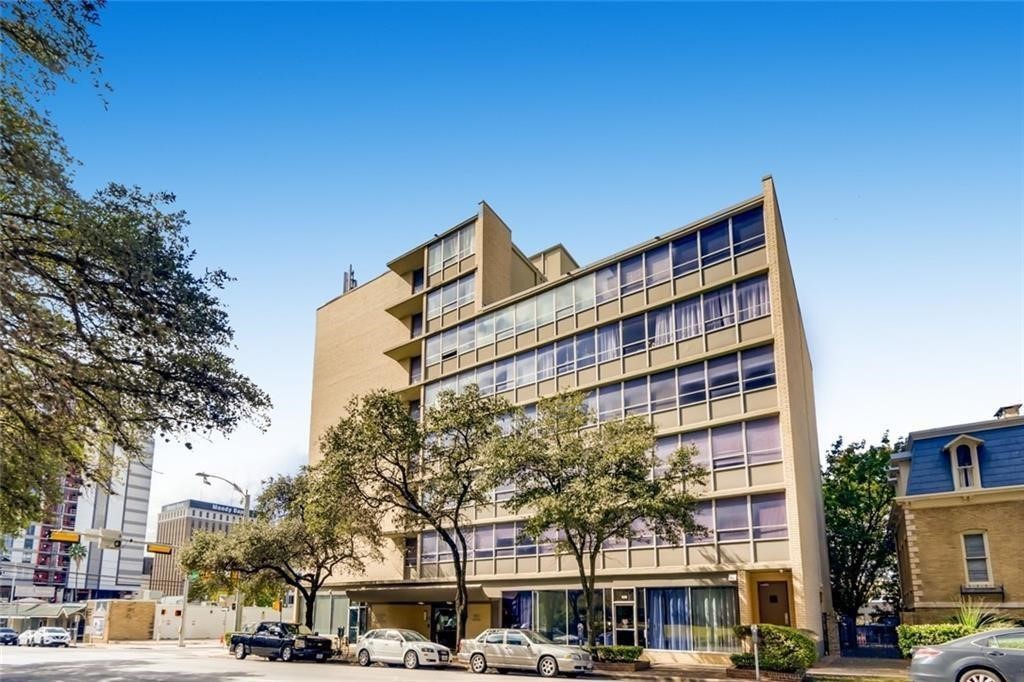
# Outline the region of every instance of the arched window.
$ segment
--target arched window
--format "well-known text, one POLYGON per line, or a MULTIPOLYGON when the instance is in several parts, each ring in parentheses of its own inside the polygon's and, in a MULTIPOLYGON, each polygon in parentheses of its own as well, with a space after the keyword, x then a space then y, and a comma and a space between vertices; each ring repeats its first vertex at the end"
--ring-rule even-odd
POLYGON ((976 489, 982 487, 979 464, 979 451, 984 442, 982 440, 966 434, 961 434, 944 446, 943 450, 949 453, 955 491, 976 489))
POLYGON ((974 487, 975 483, 974 459, 972 448, 966 444, 962 444, 956 447, 956 465, 959 488, 969 488, 974 487))

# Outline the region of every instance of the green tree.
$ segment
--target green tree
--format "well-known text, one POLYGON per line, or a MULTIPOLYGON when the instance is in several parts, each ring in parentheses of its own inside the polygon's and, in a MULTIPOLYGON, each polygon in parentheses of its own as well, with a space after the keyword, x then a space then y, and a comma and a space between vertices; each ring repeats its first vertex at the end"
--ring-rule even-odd
POLYGON ((198 270, 185 233, 188 222, 183 212, 172 210, 174 195, 112 184, 85 198, 74 189, 70 169, 74 162, 39 102, 59 83, 84 70, 99 84, 98 54, 88 32, 98 21, 101 2, 58 0, 35 2, 5 2, 0 28, 4 58, 0 62, 0 124, 0 342, 0 532, 13 532, 42 517, 45 508, 59 501, 61 483, 66 473, 79 473, 101 488, 109 485, 111 472, 129 458, 138 457, 148 436, 232 431, 243 420, 265 427, 270 398, 234 368, 229 354, 234 334, 216 292, 231 280, 223 270, 198 270))
MULTIPOLYGON (((189 590, 190 602, 214 601, 224 597, 233 597, 237 588, 241 588, 243 604, 264 607, 269 607, 284 593, 285 583, 274 574, 266 572, 248 576, 223 572, 203 572, 195 581, 190 581, 189 590)), ((224 535, 205 531, 200 532, 215 536, 213 542, 218 537, 223 539, 224 535)))
POLYGON ((596 426, 579 393, 566 393, 540 400, 535 420, 518 413, 509 436, 494 440, 485 463, 491 482, 515 481, 515 492, 506 504, 512 511, 529 513, 524 532, 535 539, 556 531, 558 551, 570 553, 575 560, 583 594, 588 646, 595 645, 594 595, 598 559, 606 540, 630 540, 639 532, 653 532, 673 542, 686 533, 700 534, 706 531, 694 521, 697 499, 691 491, 706 480, 706 470, 693 462, 693 448, 680 448, 664 462, 654 460, 655 431, 647 419, 632 417, 596 426))
POLYGON ((840 437, 826 454, 826 466, 822 476, 822 486, 833 599, 836 610, 843 615, 856 618, 857 612, 896 570, 895 541, 889 520, 895 490, 888 480, 891 454, 903 449, 903 441, 892 444, 886 432, 878 445, 869 445, 864 441, 846 443, 840 437))
POLYGON ((357 498, 336 494, 316 471, 304 468, 297 476, 282 476, 269 480, 258 498, 254 519, 235 524, 227 535, 208 533, 196 534, 180 552, 179 562, 184 570, 204 573, 217 580, 225 580, 235 570, 251 585, 282 583, 296 589, 304 601, 304 623, 312 628, 317 593, 334 572, 339 570, 356 571, 363 569, 363 560, 373 556, 377 540, 376 526, 357 498))
POLYGON ((458 640, 464 636, 468 614, 468 589, 466 584, 467 526, 472 523, 471 506, 489 501, 490 489, 480 469, 487 445, 500 433, 499 418, 509 413, 510 405, 503 399, 483 396, 474 384, 459 394, 447 390, 440 394, 435 405, 425 410, 422 426, 410 415, 408 406, 394 394, 381 390, 350 401, 346 415, 326 432, 321 442, 325 477, 339 494, 358 497, 381 518, 393 519, 400 530, 411 533, 433 529, 452 554, 456 584, 455 605, 458 640))

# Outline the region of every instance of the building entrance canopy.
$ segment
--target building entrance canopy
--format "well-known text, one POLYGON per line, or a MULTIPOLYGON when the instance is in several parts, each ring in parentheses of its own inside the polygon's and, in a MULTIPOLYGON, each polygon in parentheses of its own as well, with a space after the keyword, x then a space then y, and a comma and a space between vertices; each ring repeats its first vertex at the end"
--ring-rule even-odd
MULTIPOLYGON (((346 594, 352 602, 381 603, 423 603, 454 602, 456 590, 454 585, 413 585, 399 583, 387 585, 376 585, 364 587, 346 588, 346 594)), ((476 602, 487 601, 492 598, 497 598, 500 594, 490 597, 479 584, 472 584, 467 586, 469 602, 476 602)))

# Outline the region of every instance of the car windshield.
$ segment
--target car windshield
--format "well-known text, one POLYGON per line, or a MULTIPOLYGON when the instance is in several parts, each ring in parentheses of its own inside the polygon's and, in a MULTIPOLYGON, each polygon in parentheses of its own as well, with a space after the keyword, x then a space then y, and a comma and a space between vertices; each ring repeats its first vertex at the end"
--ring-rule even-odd
POLYGON ((532 642, 538 644, 553 644, 554 642, 541 634, 530 630, 521 630, 524 636, 532 642))
POLYGON ((415 631, 408 630, 399 630, 399 632, 403 638, 407 641, 413 641, 426 642, 430 640, 425 637, 420 633, 415 631))

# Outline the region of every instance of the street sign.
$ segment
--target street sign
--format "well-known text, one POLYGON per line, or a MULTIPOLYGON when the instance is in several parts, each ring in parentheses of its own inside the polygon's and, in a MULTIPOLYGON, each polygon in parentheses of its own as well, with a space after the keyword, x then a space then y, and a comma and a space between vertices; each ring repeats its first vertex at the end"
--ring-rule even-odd
POLYGON ((81 537, 80 534, 75 532, 64 530, 55 529, 48 532, 48 539, 55 542, 78 543, 81 537))

